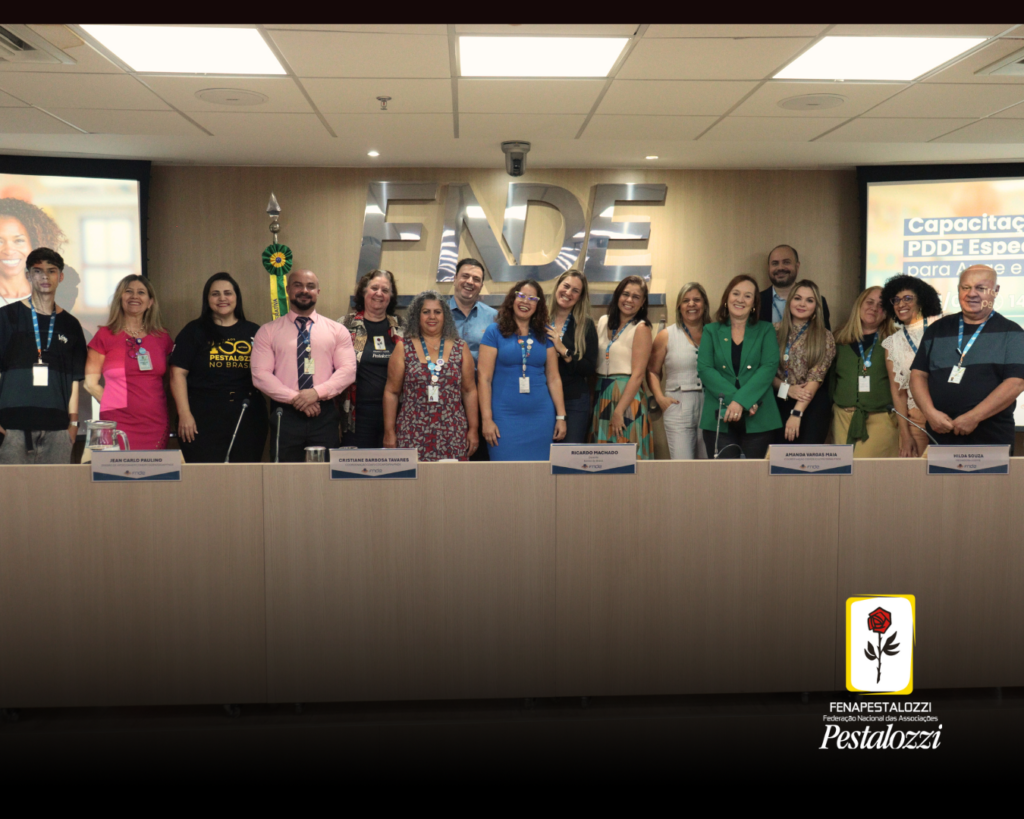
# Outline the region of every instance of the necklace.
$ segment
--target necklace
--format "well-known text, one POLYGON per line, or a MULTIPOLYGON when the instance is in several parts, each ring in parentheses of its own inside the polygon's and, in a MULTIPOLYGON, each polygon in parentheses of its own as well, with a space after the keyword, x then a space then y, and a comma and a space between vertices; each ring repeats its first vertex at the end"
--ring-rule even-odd
POLYGON ((126 326, 123 331, 128 335, 134 338, 139 338, 145 334, 144 328, 131 329, 126 326))

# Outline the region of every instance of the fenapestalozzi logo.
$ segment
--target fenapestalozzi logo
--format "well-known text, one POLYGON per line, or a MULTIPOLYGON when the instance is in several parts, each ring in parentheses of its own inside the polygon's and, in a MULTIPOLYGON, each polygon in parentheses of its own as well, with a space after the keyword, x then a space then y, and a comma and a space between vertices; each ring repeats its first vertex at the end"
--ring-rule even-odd
POLYGON ((900 695, 907 695, 913 692, 913 650, 916 638, 916 604, 914 595, 880 594, 850 597, 846 603, 846 686, 850 692, 900 695))

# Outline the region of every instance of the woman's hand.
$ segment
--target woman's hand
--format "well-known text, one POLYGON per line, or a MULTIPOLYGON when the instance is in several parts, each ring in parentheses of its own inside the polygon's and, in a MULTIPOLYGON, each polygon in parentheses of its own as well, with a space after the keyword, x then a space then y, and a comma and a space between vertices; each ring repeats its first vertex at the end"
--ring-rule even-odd
POLYGON ((70 440, 73 446, 77 439, 78 427, 77 423, 72 423, 74 424, 69 425, 68 432, 70 440))
POLYGON ((785 425, 785 439, 788 441, 794 441, 799 436, 801 423, 801 418, 794 416, 790 416, 785 425))
POLYGON ((466 439, 467 441, 467 457, 471 456, 476 452, 479 447, 479 435, 477 429, 471 429, 467 431, 466 439))
POLYGON ((730 423, 739 421, 742 417, 742 415, 745 410, 738 402, 732 400, 726 409, 723 418, 723 420, 730 423))
POLYGON ((482 431, 485 441, 491 446, 497 446, 500 438, 500 432, 493 420, 484 419, 482 423, 482 431))
POLYGON ((679 401, 663 395, 661 398, 656 397, 656 401, 662 412, 665 412, 670 406, 679 404, 679 401))
POLYGON ((915 458, 919 456, 916 442, 908 431, 900 430, 900 445, 899 456, 903 458, 915 458))
POLYGON ((560 358, 563 358, 568 351, 567 346, 562 343, 556 330, 553 325, 547 325, 546 330, 548 338, 552 343, 556 352, 560 358))
POLYGON ((383 438, 383 448, 397 448, 397 438, 395 430, 385 431, 383 438))
POLYGON ((618 438, 623 431, 625 426, 624 417, 624 413, 619 410, 615 410, 613 413, 611 418, 609 431, 612 437, 618 438))
POLYGON ((564 439, 567 433, 567 425, 565 420, 556 420, 554 432, 553 440, 560 441, 564 439))
POLYGON ((197 433, 197 429, 195 420, 192 414, 188 413, 179 417, 178 428, 178 435, 181 440, 189 443, 193 442, 197 433))
POLYGON ((798 402, 810 401, 814 397, 812 392, 807 388, 806 384, 801 384, 797 385, 791 385, 788 392, 787 397, 798 402))

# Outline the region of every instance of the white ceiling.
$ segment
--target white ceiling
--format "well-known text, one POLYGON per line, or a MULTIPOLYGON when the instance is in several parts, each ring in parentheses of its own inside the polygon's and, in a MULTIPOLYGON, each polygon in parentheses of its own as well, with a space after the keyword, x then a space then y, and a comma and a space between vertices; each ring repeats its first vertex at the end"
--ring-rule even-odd
POLYGON ((46 24, 31 28, 77 61, 69 65, 0 61, 0 152, 147 159, 163 164, 502 167, 501 140, 530 140, 529 167, 665 168, 831 168, 882 163, 1009 161, 1024 159, 1024 77, 975 73, 1024 47, 1024 27, 1017 24, 865 25, 861 24, 689 25, 641 24, 536 25, 466 24, 356 25, 256 24, 287 64, 287 78, 136 75, 77 37, 74 27, 46 24), (987 42, 957 61, 911 83, 806 83, 773 81, 772 75, 825 35, 983 36, 987 42), (627 54, 607 80, 469 79, 458 77, 457 38, 461 34, 630 36, 627 54), (264 104, 236 108, 199 100, 196 93, 211 88, 246 89, 266 96, 264 104), (846 99, 840 107, 805 111, 780 108, 780 101, 806 94, 838 94, 846 99), (392 97, 382 112, 377 96, 392 97))

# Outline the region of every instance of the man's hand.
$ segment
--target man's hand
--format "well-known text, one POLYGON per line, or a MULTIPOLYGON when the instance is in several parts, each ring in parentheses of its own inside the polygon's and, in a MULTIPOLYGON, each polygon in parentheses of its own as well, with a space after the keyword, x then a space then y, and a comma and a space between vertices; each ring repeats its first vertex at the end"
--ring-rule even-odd
POLYGON ((978 422, 970 412, 957 417, 952 423, 952 428, 955 435, 970 435, 976 429, 978 422))
POLYGON ((927 413, 927 419, 928 423, 934 431, 941 433, 948 433, 952 431, 954 426, 953 420, 946 414, 933 408, 931 412, 927 413))
MULTIPOLYGON (((310 415, 307 411, 311 405, 319 405, 320 398, 315 389, 310 388, 299 391, 293 398, 291 402, 292 406, 298 410, 310 415)), ((313 414, 319 414, 319 410, 313 414)))

